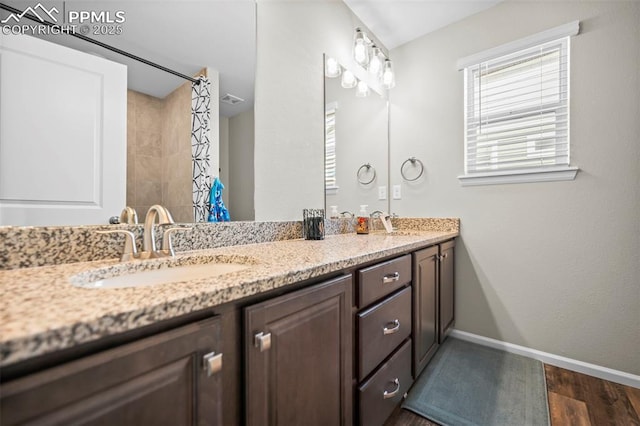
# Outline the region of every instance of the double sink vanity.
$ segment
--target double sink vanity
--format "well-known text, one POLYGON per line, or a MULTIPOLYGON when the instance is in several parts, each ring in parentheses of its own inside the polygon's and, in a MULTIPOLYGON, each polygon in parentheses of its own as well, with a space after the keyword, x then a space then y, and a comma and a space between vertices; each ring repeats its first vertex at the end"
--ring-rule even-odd
POLYGON ((226 246, 207 245, 205 236, 217 232, 243 234, 247 223, 202 225, 177 236, 176 257, 121 262, 113 258, 3 270, 0 275, 3 293, 0 312, 0 364, 1 368, 0 423, 4 425, 25 424, 97 424, 320 425, 382 425, 435 353, 454 320, 454 248, 459 229, 458 219, 394 219, 395 231, 356 235, 343 226, 345 220, 328 221, 327 229, 335 234, 318 241, 300 240, 300 223, 293 222, 285 237, 275 238, 271 229, 261 242, 254 237, 226 246), (206 241, 189 246, 188 241, 206 241))

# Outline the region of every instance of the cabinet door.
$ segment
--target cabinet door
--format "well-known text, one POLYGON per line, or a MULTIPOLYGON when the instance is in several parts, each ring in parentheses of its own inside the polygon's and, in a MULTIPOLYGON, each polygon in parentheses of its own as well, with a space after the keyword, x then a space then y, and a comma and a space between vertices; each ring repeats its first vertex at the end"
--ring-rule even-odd
POLYGON ((221 355, 219 318, 212 318, 151 337, 3 384, 0 403, 0 424, 7 426, 17 424, 64 425, 221 425, 221 384, 216 361, 221 361, 221 357, 211 359, 212 372, 207 370, 202 357, 215 351, 215 355, 221 355))
POLYGON ((260 303, 245 309, 246 397, 247 425, 303 425, 307 426, 344 425, 351 423, 352 393, 352 325, 351 310, 352 278, 348 276, 320 284, 260 303))
POLYGON ((442 343, 453 326, 455 318, 454 297, 454 253, 455 241, 451 240, 440 245, 440 310, 439 333, 439 342, 442 343))
POLYGON ((438 291, 439 255, 438 246, 433 246, 426 249, 418 251, 413 254, 414 265, 413 332, 414 351, 413 356, 413 374, 416 379, 435 353, 438 347, 438 291))

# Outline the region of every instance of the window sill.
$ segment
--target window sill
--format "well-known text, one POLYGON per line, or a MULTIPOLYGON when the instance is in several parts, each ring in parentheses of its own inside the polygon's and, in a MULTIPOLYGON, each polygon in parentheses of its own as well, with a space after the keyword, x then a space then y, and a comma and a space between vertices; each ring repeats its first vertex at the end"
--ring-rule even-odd
POLYGON ((576 167, 564 167, 560 168, 553 168, 530 170, 522 170, 480 173, 469 175, 457 176, 462 186, 472 186, 521 183, 559 181, 574 180, 579 169, 576 167))

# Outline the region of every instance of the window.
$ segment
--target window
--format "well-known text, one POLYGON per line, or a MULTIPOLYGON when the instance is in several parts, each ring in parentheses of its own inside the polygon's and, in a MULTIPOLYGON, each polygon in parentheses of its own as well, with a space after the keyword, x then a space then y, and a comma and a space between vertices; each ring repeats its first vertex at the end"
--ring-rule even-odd
POLYGON ((335 193, 338 188, 336 180, 336 115, 337 105, 333 103, 327 105, 325 109, 325 191, 328 193, 335 193))
POLYGON ((569 120, 569 36, 533 44, 534 38, 527 39, 527 47, 505 45, 493 53, 487 52, 481 60, 472 60, 464 66, 465 96, 465 175, 460 178, 463 185, 469 185, 531 181, 573 179, 578 169, 570 167, 569 120))

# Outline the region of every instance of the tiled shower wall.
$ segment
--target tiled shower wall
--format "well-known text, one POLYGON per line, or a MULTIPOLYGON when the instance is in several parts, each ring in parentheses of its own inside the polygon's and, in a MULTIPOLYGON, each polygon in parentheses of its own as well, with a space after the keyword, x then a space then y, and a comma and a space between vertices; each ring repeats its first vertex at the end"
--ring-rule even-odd
POLYGON ((186 82, 166 97, 163 102, 162 121, 161 129, 163 154, 162 163, 162 197, 163 203, 171 212, 176 222, 194 222, 192 199, 191 115, 191 108, 192 86, 190 82, 186 82))
POLYGON ((193 222, 192 200, 191 125, 191 83, 186 82, 162 100, 160 99, 128 89, 127 158, 127 204, 137 210, 140 222, 144 221, 144 216, 149 207, 154 204, 163 204, 169 209, 177 222, 193 222))
POLYGON ((163 100, 134 91, 128 89, 127 100, 127 205, 135 208, 139 215, 140 222, 144 220, 144 214, 152 204, 162 203, 162 147, 161 126, 163 111, 163 100))

